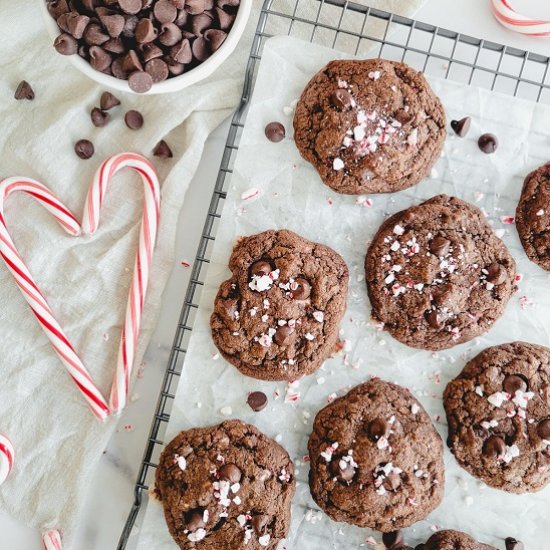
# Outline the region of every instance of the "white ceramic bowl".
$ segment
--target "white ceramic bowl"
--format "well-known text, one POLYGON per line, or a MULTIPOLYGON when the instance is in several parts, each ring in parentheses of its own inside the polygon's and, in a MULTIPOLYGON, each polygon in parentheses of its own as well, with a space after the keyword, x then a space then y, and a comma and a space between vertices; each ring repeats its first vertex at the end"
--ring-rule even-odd
MULTIPOLYGON (((206 78, 212 74, 235 49, 243 33, 250 15, 253 0, 241 0, 240 5, 234 23, 225 40, 218 50, 202 63, 191 70, 182 74, 154 84, 148 92, 139 95, 148 95, 175 92, 181 90, 206 78)), ((135 93, 130 88, 126 80, 119 79, 96 70, 85 60, 78 55, 65 56, 71 63, 87 76, 104 86, 121 91, 135 93)), ((49 13, 46 6, 46 0, 38 0, 47 30, 52 39, 52 43, 61 32, 56 22, 49 13)), ((52 52, 56 55, 62 55, 55 51, 52 44, 52 52)))

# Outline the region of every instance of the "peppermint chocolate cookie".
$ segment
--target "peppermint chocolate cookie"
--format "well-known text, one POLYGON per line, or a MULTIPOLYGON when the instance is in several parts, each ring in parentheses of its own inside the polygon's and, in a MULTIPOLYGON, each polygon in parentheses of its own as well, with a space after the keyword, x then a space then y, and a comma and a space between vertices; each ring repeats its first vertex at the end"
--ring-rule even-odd
POLYGON ((516 212, 516 225, 523 246, 528 257, 544 269, 550 272, 550 162, 529 174, 525 179, 521 197, 516 212))
POLYGON ((274 550, 281 539, 285 538, 289 530, 292 498, 295 490, 295 484, 293 463, 284 449, 253 426, 237 420, 230 420, 216 426, 192 429, 181 433, 169 443, 161 455, 156 475, 155 491, 163 505, 167 524, 171 535, 182 550, 234 550, 240 548, 252 550, 274 550))
POLYGON ((509 299, 515 290, 515 263, 502 241, 496 237, 479 209, 457 198, 439 195, 419 205, 395 214, 383 223, 371 243, 365 261, 366 277, 373 318, 381 323, 398 340, 412 347, 431 350, 441 350, 469 340, 489 330, 502 314, 509 299))
POLYGON ((495 547, 477 542, 470 536, 465 533, 453 530, 442 530, 432 535, 425 544, 417 546, 416 550, 497 550, 495 547))
POLYGON ((211 318, 211 326, 214 342, 224 357, 246 375, 265 380, 292 380, 313 373, 335 349, 339 338, 339 324, 345 310, 349 275, 343 259, 327 246, 308 241, 289 230, 266 232, 240 239, 234 249, 229 261, 232 277, 221 284, 211 318))
POLYGON ((486 349, 469 362, 458 377, 449 383, 444 392, 444 403, 449 426, 448 445, 458 461, 469 473, 493 487, 515 493, 535 492, 541 489, 550 482, 550 349, 537 345, 520 342, 515 342, 486 349))
POLYGON ((325 184, 340 193, 353 194, 394 192, 415 185, 425 177, 439 157, 446 135, 444 109, 423 75, 405 64, 381 59, 364 60, 336 60, 329 63, 310 80, 299 99, 294 118, 294 138, 300 154, 316 168, 325 184))
POLYGON ((341 521, 386 532, 409 526, 425 517, 438 506, 444 495, 443 444, 428 415, 416 399, 405 389, 378 379, 373 379, 354 388, 346 395, 332 402, 317 414, 308 446, 310 462, 309 482, 312 496, 318 505, 335 521, 341 521))

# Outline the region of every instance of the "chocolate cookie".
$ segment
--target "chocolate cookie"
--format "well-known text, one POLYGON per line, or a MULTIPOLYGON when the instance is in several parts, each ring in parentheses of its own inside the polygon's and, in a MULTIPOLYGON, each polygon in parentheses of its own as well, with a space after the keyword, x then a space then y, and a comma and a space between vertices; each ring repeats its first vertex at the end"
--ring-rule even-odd
POLYGON ((365 262, 366 277, 373 318, 381 323, 398 340, 412 347, 431 350, 441 350, 469 340, 487 331, 502 314, 509 299, 515 290, 515 263, 502 241, 496 237, 479 209, 457 198, 439 195, 419 205, 393 215, 382 224, 369 247, 365 262))
POLYGON ((221 284, 211 318, 211 326, 214 342, 224 357, 246 375, 265 380, 292 380, 314 372, 335 349, 338 339, 340 321, 345 311, 349 274, 343 259, 327 246, 311 242, 288 230, 265 232, 239 240, 228 262, 233 276, 221 284))
POLYGON ((156 476, 155 492, 163 504, 167 524, 172 537, 182 550, 233 550, 240 548, 255 550, 274 550, 281 539, 285 538, 289 530, 292 498, 295 491, 294 467, 286 451, 253 426, 237 420, 230 420, 216 426, 192 429, 182 432, 167 445, 160 458, 156 476))
POLYGON ((486 349, 469 362, 458 377, 448 384, 444 393, 444 404, 449 426, 448 445, 458 461, 469 473, 493 487, 515 493, 535 492, 541 489, 550 482, 550 349, 537 345, 520 342, 515 342, 486 349))
POLYGON ((529 174, 526 178, 516 212, 516 225, 523 246, 528 257, 545 270, 550 271, 550 163, 547 163, 529 174))
POLYGON ((380 59, 364 60, 336 60, 329 63, 310 80, 299 99, 294 118, 294 138, 300 154, 316 168, 325 184, 340 193, 352 194, 396 192, 416 184, 426 176, 440 155, 446 135, 446 121, 443 107, 422 74, 402 63, 380 59))
POLYGON ((332 402, 317 414, 308 445, 310 464, 309 484, 314 500, 332 519, 387 532, 408 526, 424 518, 439 505, 443 497, 444 481, 443 444, 428 415, 416 399, 402 387, 378 379, 373 379, 354 388, 346 395, 332 402))
POLYGON ((465 533, 453 530, 442 530, 432 535, 427 542, 422 545, 417 546, 415 550, 497 550, 495 547, 477 542, 470 536, 465 533))

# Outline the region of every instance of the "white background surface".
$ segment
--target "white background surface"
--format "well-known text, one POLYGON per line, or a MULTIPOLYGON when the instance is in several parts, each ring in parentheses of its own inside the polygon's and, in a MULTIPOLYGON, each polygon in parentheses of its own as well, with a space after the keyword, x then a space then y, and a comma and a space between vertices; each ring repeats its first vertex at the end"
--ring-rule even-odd
MULTIPOLYGON (((90 493, 87 505, 87 519, 80 527, 82 544, 77 550, 114 550, 133 500, 133 488, 150 426, 150 421, 156 403, 159 382, 165 367, 177 320, 191 269, 182 267, 178 262, 166 291, 159 326, 147 353, 143 378, 137 381, 134 393, 140 397, 127 410, 101 462, 93 489, 90 493)), ((499 26, 489 13, 488 0, 429 0, 416 19, 475 36, 545 54, 550 54, 550 39, 529 39, 510 32, 499 26)), ((227 123, 212 135, 208 143, 197 175, 190 189, 180 217, 177 248, 181 260, 193 261, 205 214, 221 157, 227 131, 227 123)), ((0 514, 0 550, 42 550, 39 533, 29 529, 0 514)), ((529 15, 550 18, 550 3, 540 0, 514 0, 513 5, 523 4, 524 12, 529 15)))

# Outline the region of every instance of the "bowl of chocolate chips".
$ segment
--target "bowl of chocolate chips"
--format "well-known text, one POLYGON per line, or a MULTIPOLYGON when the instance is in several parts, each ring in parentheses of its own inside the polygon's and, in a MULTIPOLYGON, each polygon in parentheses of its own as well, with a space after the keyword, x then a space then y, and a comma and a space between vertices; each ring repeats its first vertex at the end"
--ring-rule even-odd
POLYGON ((39 0, 47 27, 56 51, 70 59, 79 70, 101 84, 118 90, 144 94, 164 93, 178 91, 207 77, 216 70, 235 48, 246 26, 253 0, 39 0))

